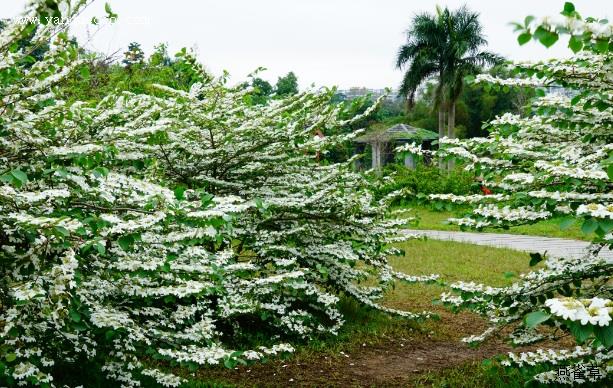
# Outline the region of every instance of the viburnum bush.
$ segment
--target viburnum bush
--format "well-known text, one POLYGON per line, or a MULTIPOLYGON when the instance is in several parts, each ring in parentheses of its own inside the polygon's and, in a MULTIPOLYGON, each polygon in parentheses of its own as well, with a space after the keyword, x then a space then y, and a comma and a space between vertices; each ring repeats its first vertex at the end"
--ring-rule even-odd
MULTIPOLYGON (((489 137, 463 140, 443 139, 437 157, 462 159, 483 180, 483 184, 493 191, 493 195, 431 195, 430 200, 474 205, 473 215, 451 221, 468 228, 503 227, 533 223, 554 217, 562 217, 562 228, 580 218, 583 231, 594 236, 589 252, 582 258, 559 258, 533 253, 530 264, 536 265, 543 260, 544 266, 524 275, 512 286, 500 288, 462 282, 451 285, 455 293, 444 294, 442 300, 453 307, 473 309, 489 318, 492 327, 482 334, 465 339, 468 343, 481 341, 507 327, 513 328, 510 338, 517 345, 546 340, 557 340, 573 336, 577 344, 567 349, 568 342, 556 342, 554 348, 509 355, 503 364, 518 367, 537 382, 571 384, 597 381, 606 377, 613 367, 612 283, 613 261, 598 254, 604 247, 613 247, 613 26, 606 20, 582 19, 572 4, 567 3, 560 17, 538 19, 530 17, 516 27, 521 31, 518 40, 522 44, 533 38, 548 47, 555 43, 561 35, 570 35, 569 46, 575 53, 572 57, 533 63, 514 63, 514 78, 499 79, 488 75, 477 76, 475 80, 487 89, 506 90, 512 87, 536 87, 537 95, 531 103, 531 113, 525 116, 506 114, 488 123, 489 137), (551 86, 564 93, 545 93, 551 86), (569 366, 563 374, 557 370, 562 366, 569 366)), ((405 152, 424 153, 418 146, 410 145, 400 149, 405 152)))
POLYGON ((187 92, 152 84, 150 94, 119 93, 91 103, 66 103, 57 98, 56 88, 67 74, 82 68, 79 49, 61 30, 86 2, 32 1, 20 21, 9 24, 0 37, 0 296, 0 384, 52 386, 70 381, 77 384, 99 371, 122 386, 136 386, 150 378, 165 386, 180 386, 182 378, 162 371, 155 365, 179 365, 192 368, 223 363, 229 367, 293 351, 290 342, 323 334, 335 334, 344 322, 337 303, 341 293, 371 307, 410 318, 428 317, 428 313, 401 312, 383 307, 376 302, 396 278, 411 282, 433 280, 437 276, 414 277, 394 272, 387 262, 387 255, 398 252, 387 245, 397 238, 398 221, 385 218, 390 197, 375 201, 365 178, 351 170, 351 161, 332 165, 320 160, 328 148, 350 138, 346 136, 316 137, 317 129, 347 125, 361 116, 346 121, 344 107, 330 103, 333 90, 310 91, 263 105, 251 104, 249 87, 229 87, 224 77, 216 78, 206 73, 190 55, 183 55, 184 64, 201 77, 187 92), (42 44, 50 45, 41 61, 29 56, 30 49, 42 44), (79 379, 70 373, 86 366, 93 368, 79 379), (39 23, 49 14, 62 19, 62 23, 39 23))

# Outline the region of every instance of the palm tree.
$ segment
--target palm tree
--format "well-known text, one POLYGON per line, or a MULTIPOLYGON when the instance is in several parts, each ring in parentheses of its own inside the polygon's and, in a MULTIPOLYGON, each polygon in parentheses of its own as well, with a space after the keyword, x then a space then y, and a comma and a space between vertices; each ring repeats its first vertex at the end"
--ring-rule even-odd
POLYGON ((437 75, 439 81, 435 93, 435 108, 438 108, 439 126, 439 137, 444 137, 444 102, 442 90, 443 86, 446 45, 447 38, 441 12, 437 7, 437 16, 426 13, 418 14, 414 16, 411 27, 407 32, 407 42, 401 46, 397 55, 396 65, 400 70, 408 64, 408 69, 405 73, 398 93, 407 99, 407 109, 412 108, 417 88, 425 81, 437 75))
POLYGON ((479 14, 468 10, 465 5, 452 13, 446 9, 443 13, 448 37, 448 53, 445 57, 446 62, 443 82, 447 90, 448 120, 448 131, 447 136, 451 138, 455 137, 455 105, 463 89, 464 84, 463 80, 466 75, 478 73, 485 65, 494 65, 502 62, 502 57, 487 51, 480 51, 481 47, 487 45, 487 40, 483 37, 482 27, 479 21, 479 14))
POLYGON ((478 19, 478 13, 471 12, 464 6, 452 12, 447 8, 443 9, 437 8, 436 14, 422 13, 414 16, 411 26, 407 32, 407 42, 400 47, 397 55, 396 66, 400 69, 407 67, 398 93, 407 99, 407 106, 409 110, 413 106, 416 91, 423 82, 434 77, 438 79, 435 97, 435 107, 438 111, 438 123, 439 137, 455 137, 455 106, 463 88, 463 80, 466 75, 478 72, 482 66, 495 64, 501 61, 501 57, 486 51, 480 51, 481 47, 487 44, 482 32, 482 27, 478 19), (447 112, 447 131, 445 131, 445 112, 447 112))

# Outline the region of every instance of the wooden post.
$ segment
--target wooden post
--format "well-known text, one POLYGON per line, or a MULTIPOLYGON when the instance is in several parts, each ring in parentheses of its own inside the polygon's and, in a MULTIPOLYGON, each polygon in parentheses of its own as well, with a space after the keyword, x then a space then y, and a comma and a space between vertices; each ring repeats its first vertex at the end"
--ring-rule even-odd
POLYGON ((412 169, 416 169, 416 165, 414 155, 409 154, 405 156, 404 163, 405 167, 412 169))
POLYGON ((372 153, 372 169, 378 172, 381 170, 381 143, 377 141, 371 143, 372 153))

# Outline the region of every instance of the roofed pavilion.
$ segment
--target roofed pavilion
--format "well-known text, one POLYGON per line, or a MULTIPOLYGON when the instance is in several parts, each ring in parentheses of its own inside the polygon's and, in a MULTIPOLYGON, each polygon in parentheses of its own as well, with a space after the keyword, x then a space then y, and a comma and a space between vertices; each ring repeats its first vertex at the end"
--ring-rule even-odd
MULTIPOLYGON (((432 131, 415 127, 405 124, 397 124, 387 128, 372 130, 354 139, 356 143, 371 146, 372 154, 372 170, 380 171, 382 166, 393 159, 393 149, 399 146, 408 143, 424 144, 428 149, 432 141, 438 139, 438 134, 432 131)), ((404 162, 405 166, 411 168, 415 168, 415 158, 411 155, 406 155, 404 162)))

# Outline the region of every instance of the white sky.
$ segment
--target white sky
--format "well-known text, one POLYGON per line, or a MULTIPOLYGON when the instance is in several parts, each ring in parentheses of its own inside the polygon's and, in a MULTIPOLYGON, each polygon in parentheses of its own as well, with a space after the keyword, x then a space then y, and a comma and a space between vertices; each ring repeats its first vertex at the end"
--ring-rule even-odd
MULTIPOLYGON (((156 44, 166 42, 172 54, 182 47, 195 47, 200 59, 208 69, 218 74, 224 69, 230 71, 232 81, 239 82, 260 65, 267 68, 262 77, 274 83, 278 76, 294 70, 302 88, 311 84, 342 87, 361 86, 372 88, 395 87, 399 84, 402 73, 394 67, 396 51, 406 38, 404 34, 414 13, 423 11, 434 12, 436 4, 456 8, 466 3, 469 8, 480 13, 490 50, 513 59, 539 59, 568 54, 566 44, 561 42, 548 50, 533 42, 521 47, 516 43, 516 35, 508 22, 522 20, 527 15, 543 16, 557 14, 562 8, 565 1, 551 0, 266 0, 107 0, 120 18, 115 24, 104 26, 85 46, 109 54, 120 48, 123 53, 131 41, 139 41, 148 55, 156 44)), ((577 10, 584 16, 613 17, 613 0, 574 0, 577 10)), ((104 0, 95 0, 83 14, 79 23, 72 27, 72 32, 83 43, 87 38, 87 29, 94 31, 95 27, 86 25, 93 15, 103 15, 104 0)), ((26 0, 0 0, 0 18, 8 18, 17 16, 26 0)))

